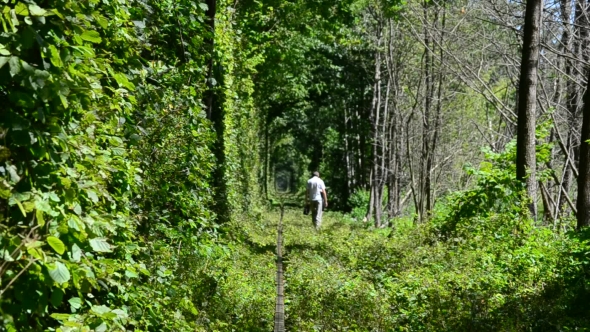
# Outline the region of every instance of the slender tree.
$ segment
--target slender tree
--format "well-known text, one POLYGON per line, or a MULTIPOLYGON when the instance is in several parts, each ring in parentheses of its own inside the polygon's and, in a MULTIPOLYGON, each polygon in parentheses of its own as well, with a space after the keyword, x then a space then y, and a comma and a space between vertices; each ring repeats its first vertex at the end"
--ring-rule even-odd
POLYGON ((531 199, 530 209, 532 214, 536 219, 536 206, 535 202, 536 186, 535 176, 536 168, 535 135, 537 92, 537 71, 539 59, 541 15, 543 5, 541 0, 529 0, 526 4, 526 8, 520 76, 519 84, 518 103, 517 142, 517 158, 516 162, 517 174, 517 178, 526 184, 527 193, 531 199))
POLYGON ((590 226, 590 142, 589 144, 590 136, 590 77, 588 77, 588 85, 583 100, 583 119, 581 135, 580 150, 580 159, 579 166, 578 187, 577 210, 577 224, 578 228, 590 226))

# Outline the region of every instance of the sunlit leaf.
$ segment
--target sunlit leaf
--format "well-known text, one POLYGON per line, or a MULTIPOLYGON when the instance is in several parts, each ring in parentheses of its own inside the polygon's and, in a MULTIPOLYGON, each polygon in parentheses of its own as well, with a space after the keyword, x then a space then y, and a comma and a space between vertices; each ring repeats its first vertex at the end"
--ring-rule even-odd
POLYGON ((9 61, 10 57, 0 56, 0 68, 1 68, 9 61))
POLYGON ((20 2, 16 4, 15 9, 15 13, 18 15, 24 16, 28 16, 29 15, 29 11, 25 3, 20 2))
POLYGON ((73 297, 68 300, 68 302, 70 305, 72 309, 77 309, 81 308, 82 304, 82 300, 78 297, 73 297))
MULTIPOLYGON (((0 55, 4 55, 9 56, 12 54, 10 52, 4 45, 0 44, 0 55)), ((0 69, 2 67, 1 63, 0 65, 0 69)))
POLYGON ((0 251, 0 255, 1 259, 5 261, 10 262, 14 261, 14 258, 11 256, 9 251, 5 249, 1 249, 0 251))
POLYGON ((35 216, 37 219, 37 224, 42 227, 45 226, 45 217, 43 215, 43 211, 42 211, 38 209, 36 210, 35 211, 35 216))
POLYGON ((47 11, 35 4, 30 4, 28 8, 29 8, 30 14, 33 16, 45 16, 47 13, 47 11))
POLYGON ((11 56, 9 60, 10 74, 11 76, 15 76, 20 73, 21 67, 21 65, 18 57, 14 56, 11 56))
POLYGON ((92 190, 87 190, 86 192, 88 196, 88 197, 93 203, 97 203, 99 200, 99 199, 96 193, 92 190))
POLYGON ((63 242, 58 238, 53 236, 49 236, 47 239, 47 243, 59 254, 62 255, 65 251, 66 248, 63 242))
POLYGON ((49 199, 52 201, 56 202, 60 202, 60 198, 59 197, 55 192, 51 192, 50 194, 49 192, 49 199))
POLYGON ((130 270, 126 270, 125 272, 125 276, 127 276, 129 278, 137 278, 138 276, 139 275, 135 272, 130 270))
POLYGON ((88 41, 92 43, 100 43, 102 40, 99 33, 96 31, 84 31, 80 36, 83 40, 88 41))
POLYGON ((50 60, 53 65, 59 68, 63 67, 63 63, 60 56, 59 52, 55 45, 51 45, 47 48, 49 48, 50 54, 50 60))
POLYGON ((67 102, 67 97, 62 94, 59 94, 59 97, 61 101, 63 106, 67 109, 69 105, 68 100, 67 102))
POLYGON ((71 251, 71 256, 73 261, 75 262, 79 262, 81 258, 82 254, 82 252, 78 245, 74 243, 72 246, 71 251))
POLYGON ((24 207, 20 201, 14 196, 10 198, 16 203, 16 204, 24 217, 28 216, 27 215, 26 211, 24 207))
POLYGON ((28 248, 26 252, 34 258, 40 260, 44 260, 43 251, 38 248, 28 248))
POLYGON ((53 269, 49 269, 49 273, 52 279, 56 282, 61 284, 70 280, 70 273, 66 266, 63 263, 59 262, 55 262, 54 265, 55 266, 53 269))
POLYGON ((111 252, 111 245, 103 238, 94 238, 89 241, 90 244, 92 248, 95 252, 111 252))

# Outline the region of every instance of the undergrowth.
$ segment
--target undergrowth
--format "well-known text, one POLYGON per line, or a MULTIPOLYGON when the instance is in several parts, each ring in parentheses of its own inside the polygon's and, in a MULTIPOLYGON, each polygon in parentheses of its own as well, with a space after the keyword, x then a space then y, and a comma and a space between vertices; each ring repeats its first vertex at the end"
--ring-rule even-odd
MULTIPOLYGON (((488 161, 477 168, 471 167, 466 170, 476 178, 476 185, 467 191, 454 193, 438 206, 430 221, 420 224, 410 223, 408 218, 393 219, 391 228, 375 229, 351 215, 327 212, 320 233, 314 230, 309 216, 304 216, 300 210, 286 210, 284 222, 284 230, 287 327, 293 331, 587 331, 590 327, 590 269, 590 231, 564 231, 532 221, 528 212, 528 202, 519 183, 514 178, 512 159, 515 146, 509 145, 505 153, 497 154, 487 153, 488 161)), ((243 252, 264 249, 265 256, 274 248, 278 211, 273 211, 253 222, 239 224, 243 252)), ((259 264, 256 257, 266 257, 260 252, 251 257, 254 265, 259 264)))

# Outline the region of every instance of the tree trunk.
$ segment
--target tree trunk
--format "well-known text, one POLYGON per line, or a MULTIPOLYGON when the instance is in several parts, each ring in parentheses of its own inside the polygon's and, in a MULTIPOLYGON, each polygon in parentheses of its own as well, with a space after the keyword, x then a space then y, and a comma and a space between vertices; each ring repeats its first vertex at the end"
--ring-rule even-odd
POLYGON ((444 40, 444 31, 446 24, 446 11, 444 7, 442 9, 443 13, 442 14, 441 33, 439 45, 440 45, 440 52, 439 59, 441 66, 439 69, 438 80, 438 87, 436 105, 436 109, 434 129, 427 166, 427 186, 428 190, 426 193, 427 197, 426 202, 427 215, 431 212, 434 207, 434 191, 432 188, 432 174, 437 146, 438 138, 442 120, 442 96, 443 76, 444 76, 442 64, 444 63, 444 53, 442 47, 444 40))
MULTIPOLYGON (((421 156, 419 166, 418 193, 418 197, 416 209, 418 216, 418 220, 422 223, 425 212, 425 195, 429 188, 426 188, 428 184, 427 173, 427 164, 429 148, 429 136, 430 138, 429 127, 430 109, 432 98, 430 91, 432 90, 431 65, 431 49, 429 32, 426 23, 424 26, 424 43, 425 47, 424 54, 424 67, 425 89, 423 103, 422 126, 422 141, 421 156)), ((428 22, 428 11, 426 1, 423 5, 424 22, 428 22)))
POLYGON ((344 129, 343 133, 345 146, 344 154, 346 166, 347 181, 345 191, 346 201, 345 199, 345 204, 347 204, 348 200, 353 189, 354 183, 355 174, 354 169, 354 163, 351 162, 351 152, 349 140, 349 131, 348 127, 349 123, 349 119, 347 109, 348 108, 344 107, 344 129))
POLYGON ((588 142, 590 139, 590 74, 588 80, 588 85, 583 100, 584 104, 583 109, 583 119, 580 144, 580 156, 579 167, 578 186, 577 211, 577 225, 578 229, 583 227, 590 226, 590 143, 588 142))
MULTIPOLYGON (((563 25, 563 32, 561 38, 560 50, 565 54, 571 54, 572 38, 572 34, 570 30, 571 26, 571 0, 560 0, 560 12, 563 25)), ((556 205, 554 213, 554 218, 559 218, 564 211, 566 200, 563 196, 563 191, 561 187, 565 184, 567 187, 571 181, 572 173, 572 169, 568 167, 569 163, 566 155, 564 170, 561 181, 557 184, 560 188, 557 188, 556 199, 556 205)), ((576 85, 574 81, 570 79, 573 73, 573 63, 572 59, 566 58, 563 60, 566 84, 565 90, 566 102, 566 106, 570 114, 572 114, 572 108, 570 103, 572 91, 575 91, 576 85)), ((558 77, 558 93, 556 93, 556 104, 560 103, 562 92, 562 88, 558 77)), ((569 149, 571 145, 567 142, 561 142, 565 149, 569 149)), ((558 138, 560 141, 561 139, 559 132, 557 132, 558 138)), ((568 141, 569 141, 571 132, 568 135, 568 141)))
POLYGON ((536 196, 536 162, 535 139, 537 76, 537 71, 539 55, 541 17, 542 7, 542 0, 527 0, 526 8, 521 65, 519 85, 518 106, 516 173, 517 179, 525 183, 528 196, 530 197, 531 201, 529 208, 533 217, 536 218, 536 206, 535 202, 536 196))
POLYGON ((382 188, 380 185, 381 180, 380 169, 380 151, 379 146, 381 142, 380 136, 381 108, 381 66, 382 58, 380 49, 382 38, 382 28, 380 23, 377 29, 377 49, 375 52, 375 71, 373 97, 371 107, 371 112, 372 148, 372 164, 370 187, 370 200, 366 217, 367 220, 371 220, 374 211, 375 218, 374 222, 376 227, 381 227, 381 196, 382 188))

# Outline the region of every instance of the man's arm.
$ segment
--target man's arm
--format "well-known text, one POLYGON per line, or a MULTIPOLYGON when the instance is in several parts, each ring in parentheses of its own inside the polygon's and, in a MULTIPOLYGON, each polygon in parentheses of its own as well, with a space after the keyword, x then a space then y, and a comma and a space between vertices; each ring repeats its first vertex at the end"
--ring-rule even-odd
POLYGON ((328 202, 326 190, 324 185, 323 191, 322 189, 322 193, 324 201, 324 207, 328 207, 328 202))
POLYGON ((307 186, 306 189, 305 202, 306 206, 309 205, 309 186, 307 186))

